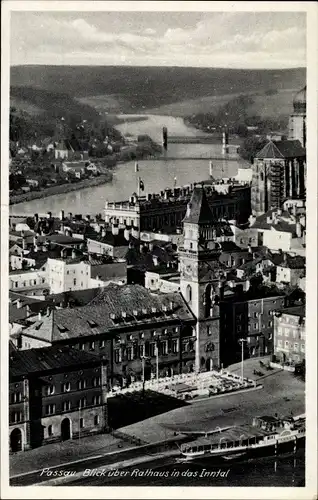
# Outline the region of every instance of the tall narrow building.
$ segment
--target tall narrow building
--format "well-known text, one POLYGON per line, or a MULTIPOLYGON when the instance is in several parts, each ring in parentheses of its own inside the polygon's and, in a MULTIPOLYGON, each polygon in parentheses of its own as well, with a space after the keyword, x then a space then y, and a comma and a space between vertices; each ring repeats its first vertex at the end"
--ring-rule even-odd
POLYGON ((209 370, 220 365, 219 344, 219 303, 222 292, 222 273, 219 260, 220 252, 216 239, 219 229, 219 223, 213 221, 213 216, 203 187, 196 186, 191 197, 183 223, 183 231, 184 239, 183 246, 179 248, 180 269, 181 277, 180 281, 181 291, 197 320, 196 329, 196 371, 209 370))
POLYGON ((301 144, 305 149, 306 145, 306 86, 297 93, 293 101, 293 112, 290 116, 289 121, 288 140, 299 140, 301 144))

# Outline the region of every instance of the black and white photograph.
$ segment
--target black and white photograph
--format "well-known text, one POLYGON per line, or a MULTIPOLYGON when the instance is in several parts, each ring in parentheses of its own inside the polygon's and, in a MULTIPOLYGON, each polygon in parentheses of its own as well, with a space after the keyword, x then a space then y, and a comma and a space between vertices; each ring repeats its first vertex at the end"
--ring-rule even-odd
POLYGON ((316 470, 316 424, 316 272, 317 132, 309 114, 317 112, 317 64, 315 44, 309 51, 309 29, 317 29, 317 4, 313 2, 79 2, 11 2, 3 2, 7 35, 3 55, 7 71, 2 80, 3 123, 1 220, 2 392, 6 410, 2 414, 2 461, 7 469, 8 498, 21 498, 33 491, 42 498, 93 497, 108 488, 115 498, 171 498, 170 487, 174 487, 174 498, 186 498, 185 488, 204 489, 206 498, 230 498, 237 488, 255 488, 252 498, 258 498, 264 488, 272 488, 265 498, 315 498, 317 473, 306 474, 309 464, 316 470))

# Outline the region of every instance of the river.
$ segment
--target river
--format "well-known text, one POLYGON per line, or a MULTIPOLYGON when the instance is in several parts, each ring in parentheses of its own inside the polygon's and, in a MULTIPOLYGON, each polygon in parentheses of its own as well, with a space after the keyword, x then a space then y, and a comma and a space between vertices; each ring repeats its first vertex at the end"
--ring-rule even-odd
MULTIPOLYGON (((10 206, 10 213, 15 215, 36 213, 43 214, 49 211, 55 216, 62 209, 68 212, 94 215, 103 211, 106 200, 111 201, 118 201, 128 199, 137 188, 138 175, 142 178, 145 188, 144 194, 157 192, 167 187, 173 187, 175 176, 177 185, 183 185, 207 179, 209 175, 209 157, 214 156, 221 156, 221 144, 169 144, 167 154, 172 157, 181 159, 145 160, 139 161, 139 173, 135 174, 134 161, 116 165, 112 182, 102 185, 83 189, 78 191, 56 195, 10 206), (196 158, 191 160, 183 159, 187 157, 196 158)), ((118 130, 124 133, 129 133, 133 135, 148 134, 155 141, 161 143, 162 127, 167 126, 168 134, 190 137, 204 135, 199 131, 185 125, 182 119, 169 116, 156 116, 148 115, 145 120, 131 121, 117 125, 118 130)), ((215 178, 232 177, 236 174, 239 166, 243 166, 247 163, 239 159, 235 161, 213 160, 213 174, 215 178)))

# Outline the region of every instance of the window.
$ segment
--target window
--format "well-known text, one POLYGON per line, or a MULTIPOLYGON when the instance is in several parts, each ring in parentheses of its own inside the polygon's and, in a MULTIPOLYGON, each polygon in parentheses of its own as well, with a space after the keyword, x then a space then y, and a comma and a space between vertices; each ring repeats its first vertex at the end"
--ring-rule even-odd
POLYGON ((105 346, 105 340, 101 340, 99 343, 99 347, 102 348, 106 347, 105 346))
POLYGON ((303 344, 301 344, 301 352, 305 352, 305 345, 303 344))
POLYGON ((101 403, 101 395, 95 395, 93 398, 93 405, 100 405, 101 403))
POLYGON ((50 425, 48 427, 48 435, 49 437, 53 435, 53 427, 54 426, 50 425))
POLYGON ((254 323, 254 330, 257 330, 258 326, 258 324, 256 323, 254 323))
POLYGON ((127 339, 128 341, 132 341, 133 339, 132 335, 130 333, 128 336, 127 334, 127 339))
POLYGON ((87 401, 85 397, 83 399, 82 397, 79 401, 79 408, 82 408, 86 407, 87 401))
POLYGON ((249 323, 248 327, 248 331, 252 330, 251 329, 251 325, 249 323))
POLYGON ((80 429, 84 428, 84 419, 82 418, 80 418, 80 429))
POLYGON ((97 387, 101 385, 101 378, 99 377, 94 377, 93 380, 93 387, 97 387))
POLYGON ((272 321, 268 321, 268 327, 270 327, 274 324, 273 323, 272 321))
POLYGON ((166 355, 167 353, 167 344, 166 342, 162 342, 161 345, 161 351, 162 355, 166 355))
POLYGON ((85 389, 86 387, 86 380, 84 379, 80 380, 78 382, 78 389, 81 390, 85 389))
POLYGON ((249 344, 251 342, 251 338, 249 337, 247 337, 247 343, 249 344))
POLYGON ((174 353, 178 353, 178 341, 177 339, 173 339, 172 342, 172 352, 174 353))
POLYGON ((95 343, 96 342, 93 341, 89 342, 89 348, 90 350, 94 350, 95 348, 95 343))
POLYGON ((44 390, 45 396, 49 396, 54 394, 55 390, 55 386, 53 385, 48 385, 46 386, 45 386, 44 390))
POLYGON ((143 339, 144 337, 144 333, 142 333, 144 332, 140 333, 140 339, 143 339))
POLYGON ((257 318, 258 317, 258 313, 256 312, 254 312, 253 315, 254 318, 257 318))
POLYGON ((20 411, 16 411, 11 414, 11 420, 14 424, 15 423, 22 421, 22 412, 20 411))
POLYGON ((80 351, 81 350, 85 350, 85 343, 80 343, 79 346, 80 351))
POLYGON ((69 270, 67 270, 66 274, 69 275, 69 270))
POLYGON ((150 343, 149 347, 150 349, 150 356, 153 357, 155 356, 155 343, 150 343))
POLYGON ((56 409, 56 405, 54 404, 48 404, 50 405, 46 405, 46 413, 47 415, 51 415, 55 413, 56 409))
POLYGON ((192 301, 192 289, 190 285, 187 285, 186 290, 186 299, 189 303, 190 302, 192 301))
POLYGON ((95 415, 94 418, 94 426, 100 425, 99 424, 100 420, 99 415, 95 415))
POLYGON ((62 386, 62 392, 69 392, 70 390, 70 382, 65 382, 67 383, 63 383, 62 386))
POLYGON ((279 339, 278 342, 278 347, 282 347, 282 340, 279 339))
POLYGON ((179 331, 179 327, 175 327, 174 330, 175 333, 177 334, 179 331))
POLYGON ((139 357, 144 357, 145 355, 145 347, 143 343, 142 345, 140 345, 138 346, 139 350, 139 357))
POLYGON ((190 249, 193 249, 193 244, 194 243, 190 242, 190 249))
POLYGON ((207 334, 208 336, 211 335, 211 326, 208 325, 207 328, 207 334))
POLYGON ((295 343, 294 346, 294 350, 297 351, 298 351, 298 346, 299 348, 298 343, 295 343))
POLYGON ((155 330, 151 332, 151 337, 155 337, 157 334, 155 330))
POLYGON ((120 350, 118 349, 117 348, 114 352, 114 357, 115 363, 119 363, 120 361, 120 350))
POLYGON ((288 348, 289 346, 289 341, 285 341, 285 348, 288 348))
POLYGON ((11 402, 13 403, 17 403, 22 401, 22 393, 20 392, 15 392, 11 394, 11 402))
POLYGON ((132 347, 128 347, 127 350, 127 360, 130 361, 133 359, 133 351, 132 347))
POLYGON ((76 286, 76 278, 74 278, 73 281, 73 285, 76 286))
POLYGON ((65 411, 70 411, 71 407, 71 402, 69 401, 64 401, 62 407, 64 412, 65 411))

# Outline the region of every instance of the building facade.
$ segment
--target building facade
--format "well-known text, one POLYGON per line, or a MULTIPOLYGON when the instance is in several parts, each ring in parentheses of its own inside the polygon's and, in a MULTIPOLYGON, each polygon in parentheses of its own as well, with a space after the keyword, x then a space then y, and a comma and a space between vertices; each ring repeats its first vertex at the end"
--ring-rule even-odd
MULTIPOLYGON (((129 201, 119 202, 106 202, 104 211, 106 223, 115 222, 121 227, 130 226, 134 226, 140 229, 140 231, 152 231, 170 229, 176 229, 182 227, 182 222, 185 216, 187 207, 193 191, 193 186, 191 187, 169 189, 164 191, 159 194, 149 194, 145 197, 132 196, 129 201)), ((206 193, 208 201, 214 221, 223 218, 230 220, 234 219, 243 223, 247 221, 251 211, 251 189, 249 184, 234 183, 222 186, 227 189, 221 190, 209 182, 206 188, 206 193)))
POLYGON ((274 312, 281 309, 285 306, 285 296, 274 294, 271 296, 260 295, 249 290, 247 293, 235 294, 224 299, 220 305, 220 355, 223 366, 227 366, 230 364, 241 361, 241 339, 243 339, 244 358, 265 356, 274 352, 274 312))
POLYGON ((306 332, 305 328, 306 324, 305 319, 305 305, 286 308, 275 314, 274 319, 274 354, 277 360, 282 364, 287 362, 291 364, 296 364, 305 360, 305 346, 306 332))
POLYGON ((107 386, 106 369, 103 361, 89 353, 83 352, 66 347, 50 347, 18 351, 11 345, 9 365, 9 439, 11 452, 17 452, 37 447, 43 444, 98 433, 106 430, 107 426, 106 390, 107 386))

